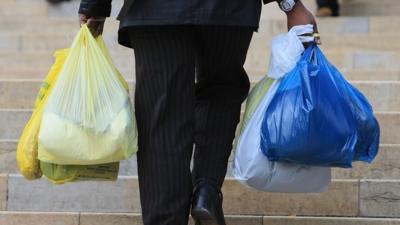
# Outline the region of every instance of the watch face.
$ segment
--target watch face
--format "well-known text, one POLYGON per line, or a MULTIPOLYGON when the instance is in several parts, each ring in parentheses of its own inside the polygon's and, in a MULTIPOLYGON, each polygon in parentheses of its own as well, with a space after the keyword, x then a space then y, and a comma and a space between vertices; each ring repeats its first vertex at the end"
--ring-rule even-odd
POLYGON ((287 12, 292 10, 293 6, 290 1, 288 1, 284 0, 280 2, 280 7, 283 11, 287 12))

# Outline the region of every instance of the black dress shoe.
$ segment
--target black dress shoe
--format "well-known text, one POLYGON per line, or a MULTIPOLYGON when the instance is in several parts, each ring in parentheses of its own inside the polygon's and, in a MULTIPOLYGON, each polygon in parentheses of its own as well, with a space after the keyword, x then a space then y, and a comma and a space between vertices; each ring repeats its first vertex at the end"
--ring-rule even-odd
POLYGON ((206 181, 200 181, 194 188, 192 206, 191 214, 195 221, 196 221, 196 225, 226 225, 223 212, 222 205, 222 193, 214 186, 210 182, 206 181))

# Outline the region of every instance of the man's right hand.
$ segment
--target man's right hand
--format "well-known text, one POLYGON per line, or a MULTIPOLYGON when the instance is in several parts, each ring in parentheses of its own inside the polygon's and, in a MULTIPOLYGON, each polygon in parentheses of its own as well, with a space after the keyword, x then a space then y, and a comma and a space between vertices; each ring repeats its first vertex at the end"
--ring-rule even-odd
POLYGON ((83 14, 79 14, 79 17, 80 25, 87 24, 88 27, 92 34, 95 38, 103 33, 103 30, 106 17, 93 17, 83 14))
MULTIPOLYGON (((311 24, 315 25, 314 26, 314 33, 318 33, 317 24, 315 18, 311 12, 303 5, 301 1, 299 1, 291 11, 287 13, 287 23, 289 31, 293 26, 311 24)), ((321 44, 321 41, 319 37, 315 37, 315 41, 317 44, 321 44)))

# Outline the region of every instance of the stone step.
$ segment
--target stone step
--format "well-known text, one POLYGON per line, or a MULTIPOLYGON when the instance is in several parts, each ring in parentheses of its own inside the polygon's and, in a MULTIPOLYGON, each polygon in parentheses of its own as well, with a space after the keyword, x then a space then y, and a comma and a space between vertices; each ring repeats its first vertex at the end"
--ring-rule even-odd
MULTIPOLYGON (((357 51, 365 51, 369 50, 384 51, 394 51, 400 49, 400 43, 397 43, 398 38, 399 40, 400 35, 394 34, 354 34, 332 35, 328 34, 324 35, 322 34, 321 38, 322 42, 321 48, 326 51, 333 50, 337 50, 348 51, 352 50, 357 51)), ((271 41, 274 36, 267 32, 261 32, 254 35, 251 44, 250 49, 256 49, 270 52, 272 42, 271 41)))
MULTIPOLYGON (((45 20, 48 18, 54 18, 69 19, 76 18, 79 1, 76 0, 55 6, 50 5, 44 0, 2 0, 0 3, 0 15, 1 19, 10 19, 9 16, 30 16, 33 20, 41 19, 45 20)), ((387 0, 383 2, 381 1, 377 2, 373 0, 363 1, 365 0, 347 0, 342 2, 342 15, 346 18, 351 18, 355 16, 373 16, 377 17, 398 16, 397 12, 399 11, 400 7, 395 0, 387 0)), ((263 5, 262 19, 285 19, 284 14, 279 9, 276 4, 263 5)), ((122 5, 122 0, 114 0, 113 3, 112 17, 115 17, 122 5)), ((303 0, 303 1, 309 10, 315 12, 316 10, 316 5, 314 0, 303 0)), ((356 28, 353 30, 362 30, 366 26, 357 26, 355 24, 350 26, 356 28)), ((321 19, 317 19, 321 28, 325 27, 321 19)), ((334 31, 337 29, 332 29, 329 31, 334 31)), ((369 25, 369 21, 365 23, 369 25)), ((3 30, 1 26, 0 24, 0 29, 3 30)))
MULTIPOLYGON (((31 110, 21 109, 0 109, 0 139, 18 139, 26 123, 30 117, 32 112, 31 110)), ((400 125, 400 112, 375 112, 376 115, 381 127, 381 144, 400 144, 400 133, 397 132, 400 125)))
MULTIPOLYGON (((72 0, 58 4, 50 4, 45 0, 2 0, 0 3, 0 8, 9 9, 0 14, 0 17, 10 15, 33 16, 45 18, 50 17, 77 17, 80 0, 72 0), (30 12, 29 9, 34 5, 36 10, 30 12), (15 14, 11 13, 15 10, 15 14)), ((118 13, 123 4, 123 0, 113 0, 112 5, 112 13, 111 15, 115 17, 118 13)))
MULTIPOLYGON (((34 2, 39 3, 46 7, 47 11, 40 14, 44 17, 48 16, 50 17, 54 17, 69 18, 73 17, 77 14, 77 10, 79 6, 79 0, 72 0, 61 4, 53 5, 45 5, 45 0, 34 0, 34 2)), ((263 7, 263 16, 268 14, 268 17, 280 17, 282 12, 279 9, 276 4, 268 4, 263 7)), ((5 7, 5 6, 9 7, 11 6, 18 7, 25 6, 20 3, 26 3, 26 0, 5 0, 5 2, 0 2, 1 6, 5 7)), ((119 11, 122 6, 123 0, 112 0, 112 9, 111 16, 116 17, 119 11)), ((311 11, 315 11, 316 7, 315 1, 311 0, 302 0, 311 11)))
POLYGON ((345 169, 337 168, 333 170, 333 177, 337 179, 398 179, 400 176, 400 145, 381 145, 379 151, 378 155, 372 164, 369 164, 358 162, 353 163, 353 169, 345 169))
MULTIPOLYGON (((78 11, 80 0, 69 0, 71 1, 64 2, 61 4, 53 5, 49 7, 48 12, 48 16, 51 18, 57 17, 66 18, 71 18, 74 17, 75 19, 78 11)), ((114 18, 118 15, 120 10, 122 7, 124 1, 122 0, 113 0, 112 3, 111 13, 111 17, 114 18)), ((44 0, 40 0, 38 1, 42 1, 44 0)))
MULTIPOLYGON (((393 70, 377 69, 353 69, 339 68, 340 70, 347 80, 354 81, 400 81, 400 71, 393 70)), ((249 76, 254 80, 259 80, 267 74, 268 65, 263 68, 256 69, 248 68, 246 70, 249 76)), ((9 79, 12 74, 16 74, 16 78, 25 78, 22 76, 28 77, 29 73, 23 72, 14 71, 8 72, 4 71, 4 73, 0 72, 0 80, 3 75, 3 79, 9 79)), ((39 76, 36 74, 29 75, 35 78, 39 76)))
MULTIPOLYGON (((399 208, 400 180, 333 180, 328 192, 320 194, 285 194, 260 192, 246 187, 232 179, 227 178, 223 186, 224 198, 224 210, 226 214, 239 215, 270 215, 274 216, 291 215, 325 216, 400 217, 399 208)), ((126 177, 122 176, 115 182, 92 182, 92 181, 54 185, 44 179, 33 181, 27 181, 20 175, 0 176, 0 190, 4 190, 0 195, 3 207, 1 210, 14 211, 77 212, 125 212, 136 213, 140 212, 139 190, 136 177, 126 177)))
MULTIPOLYGON (((0 211, 0 224, 5 225, 81 225, 143 225, 142 221, 142 217, 140 213, 110 213, 66 212, 32 212, 10 211, 0 211)), ((262 225, 263 221, 263 216, 230 215, 225 216, 227 225, 262 225)), ((189 225, 194 225, 194 221, 190 217, 189 221, 189 225)))
MULTIPOLYGON (((44 225, 94 225, 92 224, 101 225, 143 225, 142 221, 142 217, 140 213, 105 213, 71 212, 32 212, 10 211, 0 211, 0 221, 2 225, 35 225, 39 224, 44 225)), ((225 215, 227 225, 261 225, 263 221, 263 216, 230 215, 225 215)), ((194 225, 194 221, 191 217, 189 220, 189 225, 194 225)))
MULTIPOLYGON (((57 186, 51 184, 44 179, 30 182, 17 175, 2 176, 3 183, 8 187, 3 187, 7 192, 0 194, 4 195, 8 194, 8 200, 4 204, 8 207, 1 210, 18 211, 74 211, 119 212, 140 212, 139 196, 136 178, 128 177, 120 177, 116 183, 104 182, 88 182, 72 183, 57 186), (74 189, 81 190, 74 193, 74 189)), ((225 213, 235 213, 244 208, 243 214, 257 213, 258 214, 272 214, 276 213, 281 214, 293 214, 300 215, 304 213, 310 213, 311 208, 318 209, 315 213, 322 212, 328 208, 332 209, 335 205, 340 204, 342 207, 335 208, 326 215, 344 215, 356 216, 358 213, 358 191, 359 181, 334 182, 330 192, 320 195, 288 195, 263 193, 251 190, 232 180, 227 180, 224 186, 229 188, 229 193, 225 192, 225 213), (291 208, 283 207, 290 198, 293 200, 307 200, 303 203, 306 207, 298 209, 299 203, 293 205, 291 208), (324 208, 316 208, 321 204, 321 200, 331 200, 334 194, 336 199, 324 205, 324 208), (268 205, 263 200, 267 197, 269 197, 268 205), (265 210, 265 208, 274 208, 271 210, 265 210), (347 189, 347 193, 343 191, 347 189)))
MULTIPOLYGON (((25 67, 27 68, 4 68, 0 69, 0 80, 24 80, 41 81, 45 78, 48 73, 50 67, 46 68, 31 68, 25 67)), ((395 81, 400 80, 400 71, 385 71, 380 70, 376 71, 365 71, 365 73, 361 75, 360 71, 349 71, 348 76, 353 77, 353 73, 356 80, 364 80, 359 78, 365 77, 365 80, 369 80, 377 78, 380 80, 391 80, 395 81)), ((131 66, 126 66, 125 71, 119 70, 126 80, 130 80, 134 79, 134 74, 135 70, 134 65, 131 66)), ((132 59, 133 62, 130 64, 134 64, 134 60, 134 59, 132 59)))
MULTIPOLYGON (((343 69, 342 72, 348 80, 355 81, 400 81, 400 70, 386 70, 384 69, 378 70, 371 69, 373 70, 353 70, 343 69)), ((44 69, 36 68, 28 68, 24 69, 22 68, 18 68, 12 69, 4 68, 0 73, 0 80, 43 80, 47 73, 49 68, 42 68, 44 69)), ((247 72, 253 80, 258 80, 262 78, 267 72, 267 65, 266 67, 261 69, 262 70, 247 69, 247 72)), ((127 80, 135 80, 134 68, 127 71, 121 71, 127 80)))
MULTIPOLYGON (((372 164, 357 162, 353 162, 353 168, 351 169, 334 168, 332 175, 335 179, 398 179, 400 176, 400 145, 381 144, 378 155, 372 164)), ((15 174, 19 173, 15 157, 17 144, 17 140, 0 140, 0 161, 3 162, 0 166, 0 173, 9 174, 15 174)), ((133 156, 132 158, 122 161, 120 166, 119 175, 124 176, 137 176, 137 167, 136 156, 133 156)), ((232 154, 229 161, 227 177, 233 177, 232 169, 232 165, 234 154, 232 154)))
POLYGON ((50 68, 44 69, 37 68, 17 69, 8 69, 4 68, 0 73, 0 79, 5 80, 15 79, 16 81, 17 79, 26 80, 30 79, 37 80, 43 80, 47 74, 49 69, 50 68))
MULTIPOLYGON (((63 212, 32 212, 10 211, 0 211, 0 221, 2 225, 87 225, 143 225, 141 215, 137 213, 107 213, 63 212)), ((257 215, 253 216, 239 215, 225 215, 227 225, 400 225, 400 219, 369 218, 351 217, 304 217, 282 216, 261 216, 257 215)), ((194 225, 194 221, 190 218, 189 225, 194 225)))
POLYGON ((290 217, 278 216, 263 217, 263 225, 396 225, 400 223, 399 219, 370 218, 348 217, 294 217, 288 216, 290 217))
POLYGON ((351 80, 356 80, 363 81, 361 80, 380 81, 387 81, 391 80, 392 81, 396 81, 400 80, 399 72, 395 71, 396 70, 391 71, 371 70, 366 70, 360 69, 351 71, 346 69, 342 70, 341 71, 346 78, 346 79, 351 80))
MULTIPOLYGON (((10 140, 0 139, 0 162, 2 162, 0 165, 0 174, 19 174, 19 171, 16 160, 16 151, 18 140, 10 140)), ((132 156, 130 159, 124 160, 120 163, 119 175, 124 176, 137 176, 137 167, 136 156, 132 156)), ((390 175, 390 172, 386 172, 390 175)), ((358 172, 353 172, 356 174, 358 172)), ((382 173, 386 173, 382 171, 382 173)), ((390 178, 392 177, 387 177, 390 178)))
MULTIPOLYGON (((400 22, 400 17, 396 16, 377 16, 365 15, 367 16, 353 17, 349 17, 343 16, 335 18, 317 18, 318 28, 319 31, 322 35, 327 34, 367 34, 367 33, 384 34, 394 33, 395 34, 399 33, 398 29, 400 25, 396 22, 400 22)), ((287 30, 285 26, 285 20, 279 20, 275 22, 273 20, 271 23, 276 25, 276 29, 272 30, 276 33, 278 32, 281 33, 287 30)))
POLYGON ((400 6, 397 0, 382 0, 378 1, 370 0, 346 0, 342 2, 341 9, 341 14, 347 16, 363 16, 367 15, 376 16, 380 16, 397 15, 400 10, 400 6))
MULTIPOLYGON (((382 144, 380 147, 378 156, 375 159, 372 164, 369 164, 361 162, 353 162, 353 168, 349 169, 337 168, 333 168, 332 173, 332 177, 335 179, 378 179, 398 179, 400 176, 400 145, 390 145, 382 144)), ((233 177, 232 169, 233 159, 233 155, 232 153, 229 163, 227 175, 229 177, 233 177)), ((11 169, 8 171, 16 171, 11 169)), ((122 171, 130 171, 124 169, 122 171)), ((133 162, 135 165, 137 163, 133 162)))
MULTIPOLYGON (((69 48, 73 41, 76 34, 63 34, 55 33, 53 34, 49 33, 27 34, 5 33, 0 35, 0 40, 1 42, 0 47, 0 51, 9 53, 16 52, 42 52, 51 54, 53 52, 58 49, 69 48)), ((102 35, 106 41, 108 48, 112 51, 116 51, 121 53, 126 52, 131 52, 132 50, 128 48, 122 46, 117 43, 117 34, 110 33, 102 35)))
MULTIPOLYGON (((392 51, 357 51, 325 50, 324 54, 330 62, 342 71, 349 70, 370 70, 383 69, 392 71, 400 69, 400 64, 397 63, 400 61, 400 52, 392 51)), ((249 70, 263 71, 266 70, 269 61, 270 53, 271 52, 263 50, 253 47, 255 48, 250 49, 246 59, 245 68, 249 70)))
MULTIPOLYGON (((79 4, 79 1, 75 0, 55 6, 46 4, 45 0, 3 0, 0 5, 1 8, 14 10, 17 9, 13 15, 34 16, 40 15, 44 17, 46 16, 55 17, 71 17, 76 15, 79 4), (22 8, 29 8, 26 6, 33 6, 31 5, 36 4, 37 11, 19 10, 22 8)), ((396 0, 386 0, 377 2, 373 0, 346 0, 341 2, 341 15, 346 16, 379 16, 398 15, 397 11, 400 11, 400 7, 396 0)), ((263 10, 262 17, 276 17, 280 18, 283 17, 283 13, 279 9, 276 4, 270 4, 263 6, 263 10)), ((113 5, 112 16, 116 16, 122 5, 122 0, 114 0, 113 5)), ((316 11, 316 5, 314 0, 302 0, 308 9, 314 12, 316 11)), ((11 12, 4 11, 4 13, 0 15, 6 15, 11 12)))
MULTIPOLYGON (((10 53, 0 52, 0 71, 5 70, 28 70, 34 68, 37 70, 39 69, 44 70, 48 70, 54 62, 53 52, 43 53, 45 52, 29 53, 10 53)), ((130 69, 132 70, 134 66, 134 58, 133 51, 128 52, 123 53, 119 52, 115 53, 116 52, 110 52, 117 67, 122 71, 130 69)))
MULTIPOLYGON (((377 2, 372 0, 365 1, 361 0, 347 0, 341 2, 341 12, 342 16, 386 16, 391 15, 396 16, 400 8, 395 0, 389 0, 377 2)), ((54 6, 45 4, 45 0, 35 0, 34 2, 41 5, 37 8, 44 11, 35 12, 21 11, 20 14, 25 15, 38 15, 54 17, 73 17, 76 15, 79 4, 79 0, 75 0, 54 6)), ((279 9, 276 4, 263 5, 262 18, 284 18, 284 14, 279 9)), ((24 6, 33 1, 21 0, 3 0, 1 7, 16 8, 23 8, 20 6, 24 6)), ((114 0, 111 14, 114 18, 118 13, 122 5, 122 0, 114 0)), ((303 0, 303 2, 310 11, 315 12, 317 8, 314 0, 303 0)))
MULTIPOLYGON (((79 23, 77 15, 66 18, 62 18, 52 17, 48 18, 42 17, 32 17, 28 20, 24 17, 10 17, 8 16, 0 20, 0 28, 4 33, 27 34, 37 34, 58 33, 68 35, 72 35, 76 34, 79 30, 79 23)), ((104 29, 104 33, 116 33, 118 29, 119 22, 115 19, 107 19, 104 29)))
MULTIPOLYGON (((378 35, 381 34, 387 35, 389 34, 396 35, 400 34, 400 16, 366 16, 362 17, 348 17, 326 18, 317 18, 319 31, 324 38, 333 35, 344 35, 357 34, 361 35, 374 34, 378 35)), ((1 18, 0 23, 0 28, 4 34, 21 34, 25 35, 36 34, 54 34, 55 32, 68 35, 73 35, 77 33, 79 29, 77 17, 74 15, 72 16, 63 18, 55 17, 44 18, 40 17, 33 17, 28 20, 23 17, 9 17, 1 18)), ((284 18, 272 18, 268 16, 260 20, 260 26, 259 31, 263 33, 274 35, 287 32, 286 19, 284 18)), ((106 22, 104 34, 116 34, 118 29, 119 22, 113 18, 109 18, 106 22)))
POLYGON ((2 18, 13 17, 11 18, 20 17, 24 17, 25 19, 28 17, 32 17, 43 16, 47 15, 48 11, 48 5, 45 1, 19 0, 2 0, 0 3, 0 17, 2 18))
MULTIPOLYGON (((351 51, 332 50, 324 52, 329 61, 341 70, 343 71, 366 70, 377 70, 394 71, 398 72, 400 69, 400 52, 392 51, 351 51)), ((35 53, 8 53, 0 52, 0 72, 3 73, 10 70, 19 70, 26 71, 33 68, 45 71, 50 68, 53 62, 53 53, 45 53, 41 52, 35 53)), ((245 67, 248 71, 266 71, 270 56, 270 52, 253 48, 249 51, 245 65, 245 67)), ((133 51, 129 51, 127 52, 111 52, 114 62, 121 72, 127 72, 131 75, 134 70, 134 60, 133 51)))
MULTIPOLYGON (((46 52, 51 52, 57 49, 70 47, 75 34, 71 32, 70 34, 50 33, 20 33, 5 33, 0 34, 0 50, 4 52, 35 52, 39 51, 46 52)), ((322 36, 323 43, 322 48, 326 50, 353 50, 357 51, 364 50, 394 51, 400 49, 400 43, 396 41, 400 38, 400 34, 354 34, 332 35, 328 34, 322 36)), ((257 49, 270 52, 271 41, 273 36, 270 31, 262 31, 254 34, 251 44, 251 49, 257 49)), ((112 51, 125 52, 132 51, 117 44, 117 32, 106 32, 103 36, 106 41, 108 46, 112 51)))
MULTIPOLYGON (((398 97, 400 93, 400 82, 392 81, 358 81, 354 80, 356 81, 351 81, 351 84, 361 91, 368 99, 370 103, 373 107, 375 111, 386 111, 395 112, 400 111, 400 101, 398 97)), ((260 80, 260 76, 256 76, 250 75, 251 83, 251 88, 260 80)))
MULTIPOLYGON (((38 80, 4 79, 0 79, 0 108, 7 109, 7 108, 22 109, 29 109, 33 107, 36 97, 42 83, 42 80, 38 80)), ((397 97, 400 95, 400 81, 354 81, 353 84, 363 92, 373 106, 375 111, 400 111, 400 98, 397 97)), ((134 81, 129 81, 131 97, 133 98, 134 90, 134 81)), ((252 87, 258 81, 258 77, 254 77, 252 80, 252 87)))
MULTIPOLYGON (((64 212, 60 213, 56 212, 28 212, 6 211, 0 211, 0 224, 5 225, 80 225, 86 223, 80 223, 79 219, 81 215, 79 213, 69 212, 64 212)), ((120 218, 119 214, 112 217, 116 220, 120 218)), ((136 225, 139 223, 134 223, 136 225)), ((109 224, 112 225, 112 223, 109 224)))
MULTIPOLYGON (((42 84, 43 80, 23 80, 19 79, 15 80, 0 80, 0 108, 12 108, 16 109, 21 108, 29 109, 33 108, 38 92, 42 84)), ((134 81, 128 81, 130 88, 130 95, 133 100, 134 81)))
MULTIPOLYGON (((341 16, 353 17, 360 16, 398 16, 398 11, 400 11, 400 7, 397 0, 386 0, 382 1, 366 0, 368 1, 360 0, 339 0, 341 8, 341 16)), ((277 4, 269 4, 263 6, 262 18, 285 18, 284 14, 279 8, 277 4)), ((317 6, 316 1, 312 0, 302 0, 305 6, 312 12, 316 12, 317 6)))

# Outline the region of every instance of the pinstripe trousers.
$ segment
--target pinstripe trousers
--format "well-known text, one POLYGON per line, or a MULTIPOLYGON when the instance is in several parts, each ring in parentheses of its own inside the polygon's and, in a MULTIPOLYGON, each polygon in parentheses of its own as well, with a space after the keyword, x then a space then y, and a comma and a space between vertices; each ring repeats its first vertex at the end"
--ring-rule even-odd
POLYGON ((140 193, 144 225, 187 225, 193 185, 201 179, 207 179, 220 188, 226 175, 228 159, 231 151, 236 127, 239 121, 241 105, 249 91, 249 79, 243 67, 254 29, 249 27, 181 25, 177 26, 149 26, 132 28, 129 32, 131 43, 135 53, 136 73, 135 106, 139 135, 138 169, 140 193), (194 145, 194 151, 192 172, 190 167, 194 145))

